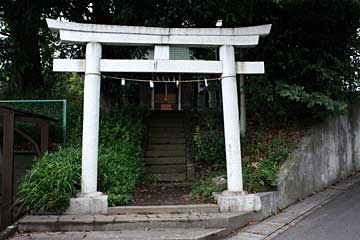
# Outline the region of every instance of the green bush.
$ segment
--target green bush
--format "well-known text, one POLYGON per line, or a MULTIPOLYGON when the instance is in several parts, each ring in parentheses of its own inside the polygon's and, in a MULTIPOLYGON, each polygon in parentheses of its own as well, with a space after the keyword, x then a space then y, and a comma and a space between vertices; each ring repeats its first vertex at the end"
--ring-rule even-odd
POLYGON ((193 184, 192 189, 189 196, 193 199, 201 198, 206 199, 211 199, 213 198, 212 194, 214 193, 212 192, 220 192, 221 190, 222 189, 217 186, 216 186, 211 177, 207 177, 209 178, 202 179, 198 181, 197 181, 193 184))
MULTIPOLYGON (((277 188, 277 178, 281 165, 287 158, 296 145, 302 134, 302 126, 290 126, 280 130, 275 128, 250 130, 246 138, 242 139, 242 160, 244 189, 249 192, 259 192, 273 190, 277 188)), ((212 192, 216 190, 211 180, 213 176, 223 175, 226 163, 225 158, 225 154, 224 137, 221 131, 210 128, 207 130, 200 131, 200 127, 196 127, 193 137, 196 151, 195 154, 196 159, 209 164, 204 168, 200 169, 202 175, 201 179, 193 185, 190 196, 193 198, 200 197, 209 198, 212 192)))
POLYGON ((131 112, 127 114, 133 115, 129 118, 119 118, 118 115, 122 116, 125 112, 118 112, 107 118, 102 119, 101 123, 99 159, 99 190, 105 192, 109 195, 109 205, 113 206, 121 204, 126 204, 132 197, 133 192, 135 191, 136 185, 140 180, 144 173, 143 148, 143 142, 144 126, 142 122, 142 112, 140 108, 139 111, 131 112))
POLYGON ((46 154, 42 160, 36 162, 32 167, 31 171, 27 172, 22 181, 17 196, 17 203, 19 210, 27 212, 30 211, 42 212, 53 211, 62 211, 67 204, 70 198, 80 189, 81 169, 81 152, 79 147, 68 147, 64 148, 60 148, 56 153, 46 154))
MULTIPOLYGON (((131 199, 137 183, 139 182, 144 172, 143 153, 142 144, 143 140, 144 126, 142 122, 142 113, 141 108, 133 111, 127 110, 116 111, 103 115, 100 124, 99 168, 98 185, 99 190, 108 194, 109 198, 109 205, 114 206, 114 205, 125 204, 131 199)), ((39 212, 56 211, 56 212, 64 210, 67 206, 70 198, 80 191, 81 173, 81 149, 78 138, 72 145, 61 148, 57 152, 47 155, 36 163, 23 179, 18 192, 17 201, 20 211, 32 211, 39 212)))
POLYGON ((211 128, 205 129, 207 130, 202 131, 199 126, 197 126, 193 135, 193 138, 195 150, 195 157, 197 162, 202 163, 216 165, 220 166, 225 164, 225 151, 224 136, 222 132, 216 129, 211 128))
POLYGON ((284 131, 270 136, 268 139, 263 136, 262 142, 260 141, 253 145, 247 146, 246 152, 243 165, 243 173, 245 189, 250 192, 256 192, 267 191, 276 189, 278 173, 282 164, 287 158, 297 143, 295 136, 290 136, 291 132, 284 131))

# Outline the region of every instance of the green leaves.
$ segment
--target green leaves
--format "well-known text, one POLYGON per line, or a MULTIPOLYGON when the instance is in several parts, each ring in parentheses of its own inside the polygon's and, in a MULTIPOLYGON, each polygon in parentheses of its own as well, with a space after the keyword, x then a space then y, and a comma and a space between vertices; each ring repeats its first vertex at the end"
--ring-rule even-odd
MULTIPOLYGON (((143 152, 142 144, 144 131, 144 127, 142 121, 142 113, 141 109, 132 110, 126 109, 118 112, 107 114, 102 118, 100 127, 99 166, 98 184, 99 190, 109 195, 109 205, 114 206, 114 205, 125 204, 130 200, 137 184, 144 173, 143 152)), ((17 194, 17 204, 21 212, 27 212, 31 211, 40 212, 61 212, 67 207, 70 198, 80 191, 81 175, 81 147, 76 140, 72 145, 61 148, 56 152, 45 155, 43 159, 39 160, 25 176, 23 179, 17 194)), ((82 135, 77 134, 78 137, 82 135)))
POLYGON ((208 177, 208 178, 203 179, 195 182, 192 187, 192 189, 189 195, 190 198, 195 199, 200 198, 207 199, 211 199, 213 198, 212 194, 215 192, 220 192, 222 189, 220 187, 216 186, 214 182, 212 181, 212 177, 208 177))
POLYGON ((341 113, 346 110, 347 104, 336 101, 332 99, 328 96, 323 93, 319 92, 313 92, 309 93, 306 91, 304 86, 295 85, 291 85, 284 83, 279 82, 277 86, 277 90, 280 96, 287 99, 291 101, 300 102, 305 103, 306 107, 311 108, 320 107, 330 112, 334 112, 341 113))
POLYGON ((251 142, 247 142, 244 147, 243 168, 243 173, 245 189, 250 192, 258 192, 276 189, 277 183, 277 176, 282 163, 285 161, 295 146, 300 136, 299 130, 289 128, 285 130, 275 131, 264 130, 256 132, 256 135, 250 136, 251 142))
POLYGON ((193 135, 193 140, 195 151, 195 157, 198 163, 202 163, 215 165, 222 166, 225 161, 225 151, 224 136, 222 132, 217 129, 208 128, 201 130, 199 126, 197 126, 193 135))
POLYGON ((60 211, 64 210, 67 205, 69 200, 80 189, 81 155, 80 147, 67 147, 65 148, 61 148, 56 153, 46 154, 42 159, 37 161, 30 171, 28 171, 22 180, 17 195, 17 205, 20 211, 25 212, 33 211, 37 212, 60 211))

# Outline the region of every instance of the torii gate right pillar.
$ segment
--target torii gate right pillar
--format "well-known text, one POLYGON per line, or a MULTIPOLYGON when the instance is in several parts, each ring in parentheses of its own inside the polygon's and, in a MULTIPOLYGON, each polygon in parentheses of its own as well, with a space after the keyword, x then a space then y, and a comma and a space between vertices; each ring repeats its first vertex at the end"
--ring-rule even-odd
POLYGON ((224 125, 225 145, 226 155, 227 177, 227 190, 222 193, 215 193, 214 195, 219 205, 221 212, 238 211, 256 211, 261 209, 261 201, 259 196, 252 194, 246 194, 243 189, 242 162, 241 157, 240 128, 236 76, 236 67, 234 46, 226 45, 220 47, 220 59, 222 62, 222 84, 223 111, 224 125))

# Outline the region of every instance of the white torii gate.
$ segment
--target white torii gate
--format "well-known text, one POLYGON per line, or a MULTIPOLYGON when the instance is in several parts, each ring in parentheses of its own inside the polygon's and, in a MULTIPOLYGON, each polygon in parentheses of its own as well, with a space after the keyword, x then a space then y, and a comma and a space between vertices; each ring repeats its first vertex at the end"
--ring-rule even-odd
POLYGON ((47 19, 48 28, 60 34, 60 39, 64 42, 86 44, 86 60, 72 59, 54 59, 53 70, 57 72, 85 72, 82 149, 82 190, 78 197, 71 199, 69 211, 75 213, 107 213, 107 196, 97 192, 99 118, 100 108, 100 90, 101 72, 138 72, 161 73, 195 73, 222 74, 221 84, 222 88, 224 127, 225 137, 228 188, 226 192, 217 196, 221 211, 259 210, 260 200, 251 195, 245 195, 243 191, 240 136, 238 102, 237 91, 236 74, 264 74, 264 62, 235 62, 234 47, 249 48, 257 45, 260 37, 268 35, 271 29, 271 25, 237 28, 166 28, 123 26, 88 24, 65 22, 47 19), (141 46, 154 46, 154 60, 122 60, 102 59, 102 45, 141 46), (169 49, 170 45, 192 47, 220 47, 220 61, 188 60, 169 60, 169 49))

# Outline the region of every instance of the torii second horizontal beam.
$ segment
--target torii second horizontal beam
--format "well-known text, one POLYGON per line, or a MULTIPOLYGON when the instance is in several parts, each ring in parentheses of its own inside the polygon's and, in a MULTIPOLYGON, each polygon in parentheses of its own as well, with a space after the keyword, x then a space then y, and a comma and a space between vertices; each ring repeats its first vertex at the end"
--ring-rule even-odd
MULTIPOLYGON (((123 60, 101 59, 100 64, 100 72, 122 72, 145 73, 197 73, 218 74, 222 74, 222 65, 221 61, 209 61, 187 60, 123 60)), ((81 59, 54 59, 53 66, 53 70, 56 72, 85 72, 85 60, 81 59)), ((265 71, 264 62, 236 62, 236 74, 264 74, 265 71)))

